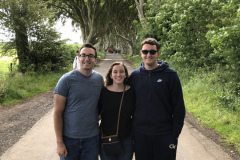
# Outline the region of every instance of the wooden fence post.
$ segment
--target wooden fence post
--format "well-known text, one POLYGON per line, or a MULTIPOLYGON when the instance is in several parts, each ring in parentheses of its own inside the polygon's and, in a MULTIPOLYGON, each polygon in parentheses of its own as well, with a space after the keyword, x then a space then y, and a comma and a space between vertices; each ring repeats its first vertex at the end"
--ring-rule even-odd
POLYGON ((12 63, 10 63, 10 70, 12 73, 12 63))

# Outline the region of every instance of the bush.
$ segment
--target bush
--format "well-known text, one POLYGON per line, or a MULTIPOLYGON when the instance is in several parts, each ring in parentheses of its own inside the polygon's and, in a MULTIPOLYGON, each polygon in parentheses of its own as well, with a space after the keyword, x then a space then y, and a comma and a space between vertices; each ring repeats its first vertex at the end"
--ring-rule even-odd
POLYGON ((23 66, 27 66, 26 71, 29 72, 33 71, 34 72, 42 72, 42 73, 54 71, 58 71, 67 67, 71 64, 72 64, 72 61, 75 56, 74 53, 77 51, 72 48, 64 44, 57 42, 48 43, 42 42, 31 42, 31 49, 30 53, 26 62, 29 65, 21 65, 23 66))

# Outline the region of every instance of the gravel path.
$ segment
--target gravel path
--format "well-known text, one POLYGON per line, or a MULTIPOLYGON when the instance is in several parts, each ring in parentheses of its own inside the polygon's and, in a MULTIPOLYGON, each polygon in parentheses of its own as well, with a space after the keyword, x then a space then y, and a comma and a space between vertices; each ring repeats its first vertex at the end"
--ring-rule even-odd
POLYGON ((40 94, 25 100, 23 102, 14 104, 14 105, 5 106, 1 106, 0 109, 0 158, 3 153, 20 139, 34 124, 48 112, 53 108, 53 90, 52 90, 40 94))

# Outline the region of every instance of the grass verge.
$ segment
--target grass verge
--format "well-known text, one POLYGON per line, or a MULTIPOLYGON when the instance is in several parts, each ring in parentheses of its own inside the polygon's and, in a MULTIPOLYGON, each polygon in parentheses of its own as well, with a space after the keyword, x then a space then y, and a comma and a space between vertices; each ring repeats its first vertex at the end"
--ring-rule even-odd
MULTIPOLYGON (((192 113, 198 118, 198 123, 203 125, 205 128, 214 129, 217 133, 221 135, 221 139, 223 144, 228 146, 233 145, 237 152, 240 153, 240 115, 239 111, 234 110, 225 103, 222 102, 218 95, 222 92, 223 86, 219 84, 212 84, 210 80, 213 73, 206 73, 206 78, 201 78, 197 76, 191 80, 187 83, 183 85, 183 91, 185 103, 188 112, 192 113)), ((233 95, 233 101, 239 101, 239 97, 233 95)), ((231 152, 234 154, 234 151, 231 152)))
POLYGON ((26 98, 36 95, 42 92, 50 90, 54 88, 59 78, 62 76, 63 72, 56 73, 52 72, 51 72, 47 74, 31 73, 24 74, 24 75, 17 73, 12 76, 6 77, 7 78, 1 80, 0 83, 0 102, 2 105, 6 105, 21 101, 26 98))

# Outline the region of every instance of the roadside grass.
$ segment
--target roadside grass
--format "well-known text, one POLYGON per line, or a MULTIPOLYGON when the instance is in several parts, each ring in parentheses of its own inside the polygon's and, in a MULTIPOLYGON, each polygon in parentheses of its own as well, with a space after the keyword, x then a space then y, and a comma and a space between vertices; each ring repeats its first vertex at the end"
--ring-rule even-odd
MULTIPOLYGON (((205 72, 189 71, 192 69, 184 68, 184 69, 179 66, 175 66, 169 61, 170 66, 177 71, 182 83, 183 92, 185 104, 187 111, 194 114, 197 118, 200 125, 206 128, 210 129, 214 129, 221 137, 221 143, 227 146, 233 146, 239 154, 240 152, 240 97, 236 95, 230 95, 227 90, 228 90, 228 84, 224 85, 222 83, 218 83, 215 79, 217 78, 217 72, 222 72, 220 71, 205 72)), ((139 54, 132 57, 128 56, 130 55, 122 55, 127 59, 132 62, 137 69, 142 61, 142 60, 139 54)), ((234 151, 231 152, 234 154, 234 151)))
POLYGON ((63 72, 55 73, 56 72, 51 72, 47 74, 33 73, 28 73, 23 75, 18 73, 9 76, 4 79, 4 80, 0 81, 0 90, 1 88, 0 95, 0 102, 2 105, 6 105, 21 101, 26 98, 39 94, 39 93, 53 89, 56 85, 58 80, 63 74, 63 72))
MULTIPOLYGON (((216 95, 222 90, 222 86, 217 84, 213 85, 207 80, 211 77, 207 77, 203 79, 201 78, 195 78, 194 80, 190 80, 188 83, 183 86, 183 91, 185 103, 188 112, 193 113, 198 119, 198 123, 203 125, 206 128, 216 129, 214 130, 221 135, 222 139, 222 143, 228 145, 233 145, 240 154, 240 115, 239 111, 234 111, 221 103, 216 95)), ((235 96, 234 100, 237 101, 238 97, 235 96)))

